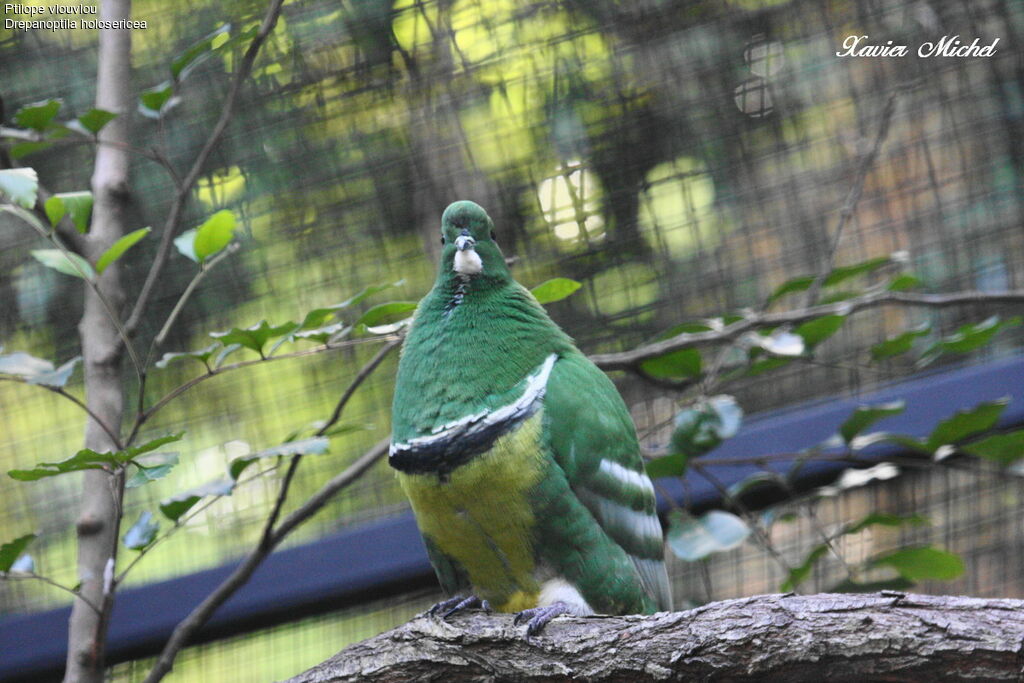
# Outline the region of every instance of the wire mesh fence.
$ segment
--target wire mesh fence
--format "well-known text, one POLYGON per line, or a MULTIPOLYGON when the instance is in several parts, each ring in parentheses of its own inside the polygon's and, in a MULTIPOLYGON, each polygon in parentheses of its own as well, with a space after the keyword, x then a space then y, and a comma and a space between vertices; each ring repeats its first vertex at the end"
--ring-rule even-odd
MULTIPOLYGON (((368 285, 402 282, 380 298, 417 300, 431 285, 440 212, 452 199, 470 198, 488 208, 517 279, 530 286, 560 275, 582 281, 584 289, 550 311, 587 353, 629 349, 682 322, 764 307, 770 292, 790 278, 897 252, 926 291, 994 290, 1024 287, 1021 175, 1024 168, 1024 99, 1019 56, 1024 7, 999 0, 703 0, 680 2, 514 2, 510 0, 323 2, 290 3, 188 207, 189 223, 226 206, 240 216, 242 250, 209 275, 172 334, 166 350, 201 349, 211 331, 298 319, 309 308, 337 303, 368 285), (915 57, 916 46, 946 35, 998 44, 993 57, 915 57), (912 46, 906 58, 838 57, 849 35, 912 46)), ((327 416, 341 391, 374 349, 358 347, 223 374, 188 391, 147 427, 153 435, 186 430, 173 476, 129 494, 124 515, 129 522, 171 495, 222 475, 230 457, 278 443, 295 429, 327 416)), ((735 381, 729 387, 749 413, 815 397, 862 391, 916 371, 912 359, 867 363, 864 350, 911 324, 931 323, 934 336, 1002 310, 969 306, 946 310, 875 309, 856 317, 808 359, 735 381)), ((0 343, 62 362, 79 353, 75 327, 82 310, 76 283, 31 261, 40 239, 0 217, 0 343)), ((8 122, 19 105, 60 97, 68 118, 92 106, 96 32, 0 31, 0 90, 8 122)), ((256 541, 282 472, 271 470, 196 515, 130 573, 130 585, 186 574, 239 557, 256 541)), ((315 641, 301 665, 413 614, 427 599, 412 595, 399 605, 377 605, 196 648, 179 680, 230 680, 251 646, 275 659, 315 641)), ((75 584, 73 533, 79 482, 71 475, 28 484, 0 479, 0 522, 4 538, 39 532, 35 552, 38 570, 67 585, 75 584)), ((0 387, 0 464, 5 469, 64 458, 79 449, 84 417, 58 397, 7 383, 0 387)), ((170 57, 227 21, 243 31, 259 20, 259 3, 137 2, 133 13, 150 27, 135 34, 135 83, 142 89, 162 82, 170 57)), ((195 156, 215 118, 237 51, 200 64, 183 84, 180 101, 160 122, 135 115, 133 145, 159 148, 178 169, 195 156)), ((292 487, 292 507, 387 433, 393 358, 362 387, 341 419, 351 430, 333 440, 330 455, 305 460, 292 487)), ((969 523, 942 526, 966 555, 984 555, 968 573, 971 592, 996 593, 1009 584, 983 578, 1014 570, 1011 556, 984 551, 977 527, 992 524, 1020 537, 1006 510, 1020 510, 1019 488, 986 475, 969 485, 931 479, 935 506, 958 497, 1013 499, 1007 507, 973 511, 969 523)), ((376 467, 287 542, 295 544, 405 508, 388 468, 376 467)), ((673 566, 679 594, 704 600, 772 588, 778 576, 731 553, 699 567, 673 566)), ((60 144, 8 162, 34 166, 51 192, 85 189, 92 154, 87 145, 60 144)), ((133 166, 132 215, 139 226, 161 224, 175 186, 158 165, 141 158, 133 166)), ((615 379, 642 427, 661 424, 672 413, 679 392, 622 374, 615 379)), ((68 602, 67 595, 44 584, 0 581, 0 613, 32 611, 68 602)), ((162 280, 139 339, 151 340, 191 275, 180 258, 162 280)), ((150 400, 195 376, 198 369, 182 362, 152 374, 150 400)), ((124 269, 130 292, 140 287, 154 249, 143 243, 124 269)), ((984 353, 1013 353, 1021 338, 1010 333, 984 353)), ((114 668, 114 680, 135 680, 142 663, 114 668)), ((856 285, 869 287, 891 274, 882 269, 856 285)), ((892 500, 913 499, 913 488, 899 485, 892 500)), ((801 294, 773 305, 801 307, 801 294)), ((814 542, 802 528, 793 543, 814 542)))

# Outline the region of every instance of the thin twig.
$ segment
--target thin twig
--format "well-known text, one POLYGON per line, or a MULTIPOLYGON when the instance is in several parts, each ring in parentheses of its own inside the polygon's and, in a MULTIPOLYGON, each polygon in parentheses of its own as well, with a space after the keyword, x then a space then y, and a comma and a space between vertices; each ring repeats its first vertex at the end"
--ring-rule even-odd
POLYGON ((171 671, 175 657, 195 633, 230 596, 246 583, 256 569, 266 557, 291 531, 318 511, 337 493, 355 481, 388 452, 390 437, 377 444, 353 463, 344 471, 329 481, 311 498, 285 518, 277 528, 267 536, 267 540, 252 550, 246 558, 219 587, 205 599, 177 626, 144 683, 156 683, 171 671))
POLYGON ((259 30, 250 43, 235 73, 217 121, 185 177, 181 182, 170 207, 156 255, 143 286, 125 326, 129 332, 134 332, 141 320, 149 300, 170 254, 171 248, 185 204, 208 159, 222 137, 233 114, 241 88, 251 71, 259 51, 278 21, 284 0, 272 0, 259 30))
POLYGON ((8 381, 38 387, 59 395, 67 399, 86 412, 86 414, 94 420, 112 440, 119 450, 124 447, 118 435, 83 402, 78 398, 59 387, 55 387, 39 384, 32 384, 25 378, 17 376, 5 375, 0 377, 0 381, 8 381))
POLYGON ((900 90, 893 90, 889 96, 882 111, 878 129, 871 149, 861 158, 853 184, 840 211, 838 221, 823 266, 807 290, 806 306, 810 307, 817 303, 820 292, 826 278, 833 268, 837 251, 845 228, 852 217, 861 197, 866 177, 874 163, 888 134, 900 90))
POLYGON ((843 301, 775 313, 754 313, 718 330, 693 333, 683 333, 662 341, 638 347, 633 350, 617 353, 591 355, 590 359, 604 370, 631 370, 645 361, 681 349, 708 346, 731 342, 748 332, 763 328, 804 322, 828 315, 849 315, 859 311, 884 305, 938 308, 972 304, 1024 303, 1024 290, 1017 289, 998 292, 966 291, 944 294, 932 294, 892 291, 884 290, 843 301))
POLYGON ((390 341, 396 338, 393 334, 374 338, 352 340, 332 345, 323 345, 308 349, 285 354, 264 357, 222 366, 214 369, 210 369, 206 374, 198 376, 173 389, 142 414, 134 427, 135 431, 167 404, 198 384, 227 372, 259 364, 286 359, 302 357, 362 344, 384 341, 390 341))
POLYGON ((101 614, 100 609, 91 601, 87 599, 78 591, 57 582, 45 576, 37 574, 34 572, 19 572, 15 573, 7 572, 0 572, 0 579, 7 580, 37 580, 59 589, 70 594, 74 597, 80 600, 89 607, 97 614, 101 614))
POLYGON ((127 443, 131 444, 138 432, 144 414, 145 392, 148 376, 148 369, 155 353, 162 344, 188 299, 198 285, 210 270, 232 253, 237 252, 237 244, 231 244, 211 259, 208 263, 200 264, 200 268, 179 297, 172 310, 161 329, 151 343, 146 355, 142 373, 139 379, 135 422, 129 433, 127 443))
POLYGON ((316 436, 322 436, 339 420, 343 410, 356 390, 363 382, 380 364, 392 350, 401 344, 402 338, 401 334, 386 343, 360 370, 339 399, 329 419, 316 431, 316 436))
POLYGON ((756 519, 752 512, 736 497, 731 494, 726 486, 715 476, 703 468, 701 462, 691 462, 691 468, 702 476, 718 490, 723 499, 748 519, 747 524, 757 538, 761 545, 777 563, 784 572, 789 573, 792 569, 772 543, 766 532, 756 523, 756 519))

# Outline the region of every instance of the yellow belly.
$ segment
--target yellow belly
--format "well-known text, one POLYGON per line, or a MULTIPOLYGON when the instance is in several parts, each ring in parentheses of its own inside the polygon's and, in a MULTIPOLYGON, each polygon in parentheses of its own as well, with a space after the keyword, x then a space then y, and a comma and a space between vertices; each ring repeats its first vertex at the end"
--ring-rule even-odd
POLYGON ((539 586, 534 574, 535 566, 531 531, 535 523, 528 495, 543 475, 543 457, 540 445, 541 415, 539 411, 514 431, 499 438, 490 450, 457 468, 442 482, 436 474, 419 474, 397 473, 400 483, 410 500, 421 531, 444 553, 457 561, 466 571, 479 597, 489 600, 498 611, 519 611, 536 605, 539 586))

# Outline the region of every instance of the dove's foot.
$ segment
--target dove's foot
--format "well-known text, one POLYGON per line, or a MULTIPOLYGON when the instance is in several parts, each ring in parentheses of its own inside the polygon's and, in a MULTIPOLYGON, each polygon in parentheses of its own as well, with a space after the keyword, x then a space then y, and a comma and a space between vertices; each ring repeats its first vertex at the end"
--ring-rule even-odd
POLYGON ((431 607, 427 613, 430 617, 440 615, 440 619, 444 619, 456 613, 467 609, 478 608, 487 613, 492 611, 490 605, 487 600, 482 600, 476 596, 467 596, 458 595, 438 603, 431 607))
POLYGON ((518 624, 526 619, 527 625, 526 633, 527 637, 533 636, 543 630, 546 625, 557 616, 572 613, 570 606, 564 602, 558 601, 546 606, 527 609, 517 613, 514 619, 514 624, 518 624))

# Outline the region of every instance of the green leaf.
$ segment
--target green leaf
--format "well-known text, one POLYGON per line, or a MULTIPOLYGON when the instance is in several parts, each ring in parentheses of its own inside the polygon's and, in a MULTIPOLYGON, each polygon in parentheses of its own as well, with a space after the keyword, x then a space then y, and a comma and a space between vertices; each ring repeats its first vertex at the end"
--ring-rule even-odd
POLYGON ((1024 429, 1012 432, 993 435, 960 448, 963 451, 971 455, 989 460, 1003 466, 1007 466, 1024 459, 1024 429))
POLYGON ((326 453, 329 445, 329 439, 323 435, 302 440, 285 443, 281 445, 237 458, 230 463, 229 474, 235 481, 249 465, 259 459, 283 456, 302 455, 317 455, 326 453))
POLYGON ((926 447, 933 452, 941 446, 948 444, 955 444, 969 437, 989 430, 995 426, 1007 405, 1009 398, 1005 398, 994 401, 981 403, 965 411, 958 411, 952 416, 944 420, 937 425, 927 439, 926 447))
POLYGON ((53 142, 49 141, 39 141, 35 142, 23 142, 13 145, 10 149, 10 154, 13 159, 19 160, 26 156, 49 148, 53 146, 53 142))
POLYGON ((807 290, 815 280, 815 276, 801 276, 787 281, 775 289, 768 299, 769 305, 778 299, 788 294, 807 290))
POLYGON ((827 544, 819 544, 811 550, 800 565, 791 569, 788 574, 787 579, 780 585, 780 592, 786 592, 793 591, 798 586, 809 576, 814 566, 829 550, 827 544))
POLYGON ((131 463, 135 468, 135 472, 125 483, 126 488, 136 488, 164 477, 178 464, 179 460, 177 453, 155 453, 135 459, 131 463))
POLYGON ((794 333, 802 337, 807 346, 812 348, 837 332, 842 326, 846 319, 846 316, 840 315, 828 315, 803 323, 794 330, 794 333))
POLYGON ((91 469, 108 469, 120 464, 112 453, 99 453, 90 449, 82 449, 73 456, 63 461, 50 463, 39 463, 33 469, 25 470, 16 469, 7 472, 11 478, 21 481, 33 481, 52 476, 91 469))
POLYGON ((14 117, 14 121, 18 126, 42 132, 51 124, 59 111, 61 106, 61 100, 51 99, 46 101, 27 105, 18 110, 14 117))
POLYGON ((123 537, 124 544, 128 549, 135 550, 141 550, 153 543, 159 530, 159 522, 154 519, 152 514, 147 510, 143 510, 135 524, 130 527, 123 537))
POLYGON ((96 265, 96 269, 98 273, 102 273, 108 266, 119 258, 129 249, 149 233, 152 228, 146 227, 134 231, 120 238, 109 248, 101 255, 96 265))
POLYGON ((826 287, 831 287, 851 278, 870 273, 879 268, 892 262, 892 258, 888 255, 883 257, 875 257, 854 265, 839 267, 832 270, 822 283, 826 287))
POLYGON ((1021 324, 1021 317, 1014 317, 1001 322, 1000 316, 994 315, 981 322, 962 326, 955 333, 944 338, 926 350, 918 362, 918 366, 926 365, 942 354, 947 352, 964 353, 972 351, 989 343, 997 332, 1003 329, 1017 326, 1021 324))
POLYGON ((215 213, 206 220, 197 230, 193 244, 194 254, 200 263, 204 262, 207 258, 219 252, 231 242, 236 226, 236 220, 232 211, 225 209, 215 213))
POLYGON ((227 40, 227 35, 231 28, 230 24, 225 24, 192 45, 172 61, 170 68, 174 80, 179 81, 187 77, 191 70, 207 59, 217 47, 227 40))
POLYGON ((643 372, 654 377, 700 377, 702 370, 702 357, 699 351, 693 348, 677 350, 643 362, 640 367, 643 372))
POLYGON ((218 341, 202 349, 196 351, 182 352, 171 352, 165 353, 161 359, 155 363, 156 367, 163 369, 167 367, 171 362, 184 358, 193 358, 207 365, 210 358, 222 346, 218 341))
POLYGON ((915 339, 928 335, 931 330, 930 324, 926 323, 924 325, 907 331, 897 336, 875 345, 871 349, 871 355, 875 360, 879 360, 904 353, 911 349, 915 339))
MULTIPOLYGON (((857 276, 865 275, 896 260, 891 256, 876 257, 857 264, 835 268, 825 277, 822 283, 823 287, 832 287, 857 276)), ((782 284, 772 293, 767 302, 768 305, 787 294, 808 290, 817 277, 808 275, 794 278, 782 284)))
POLYGON ((919 278, 911 274, 905 273, 897 276, 891 281, 887 288, 890 291, 903 291, 920 287, 923 283, 919 278))
POLYGON ((101 129, 118 116, 116 113, 96 108, 93 108, 66 125, 71 128, 87 134, 96 135, 101 129))
POLYGON ((677 336, 684 333, 689 334, 699 333, 711 331, 714 328, 709 324, 705 322, 700 322, 692 321, 678 324, 660 333, 653 341, 659 341, 677 336))
POLYGON ((767 358, 751 364, 744 374, 750 376, 755 376, 778 368, 787 365, 792 362, 792 358, 767 358))
POLYGON ((737 516, 720 510, 712 510, 697 518, 675 511, 669 517, 668 545, 676 556, 686 561, 693 561, 702 559, 713 553, 727 551, 740 545, 749 535, 751 531, 747 524, 737 516))
POLYGON ((650 461, 646 464, 645 469, 648 475, 652 479, 671 476, 682 476, 687 471, 689 456, 685 453, 676 453, 671 455, 657 458, 650 461))
POLYGON ((956 554, 929 546, 902 548, 875 558, 868 563, 873 568, 886 566, 894 569, 904 578, 912 581, 927 580, 953 580, 962 575, 965 569, 962 559, 956 554))
POLYGON ((138 456, 156 449, 165 444, 182 439, 183 433, 178 433, 157 438, 137 447, 133 447, 120 451, 99 453, 91 449, 82 449, 73 456, 63 461, 48 463, 40 463, 30 470, 10 470, 7 475, 17 480, 32 481, 62 474, 90 469, 110 469, 120 466, 138 456))
POLYGON ((566 298, 574 293, 583 286, 580 282, 567 278, 560 277, 551 279, 531 289, 531 292, 540 304, 546 304, 556 302, 566 298))
POLYGON ((0 194, 6 197, 13 203, 26 209, 32 209, 35 205, 37 200, 38 180, 36 172, 33 168, 22 168, 4 169, 0 170, 0 194))
POLYGON ((166 81, 158 85, 143 91, 140 96, 139 112, 149 118, 158 119, 166 112, 165 107, 171 99, 173 95, 173 83, 170 81, 166 81))
POLYGON ((191 229, 183 233, 173 240, 174 245, 181 254, 198 264, 199 260, 196 254, 195 249, 195 241, 197 233, 197 229, 191 229))
POLYGON ((396 301, 376 305, 365 312, 357 321, 355 325, 364 325, 368 327, 378 325, 395 317, 409 313, 415 310, 417 306, 417 302, 405 301, 396 301))
POLYGON ((905 408, 905 402, 901 400, 894 402, 869 406, 858 406, 852 414, 840 427, 839 432, 844 441, 848 444, 865 429, 882 419, 894 415, 901 414, 905 408))
POLYGON ((220 478, 171 497, 160 502, 159 507, 162 514, 175 523, 202 499, 208 496, 226 496, 232 493, 235 482, 228 478, 220 478))
POLYGON ((92 279, 96 276, 92 267, 80 256, 72 252, 64 252, 58 249, 45 249, 41 250, 34 250, 30 253, 38 261, 44 265, 65 274, 86 279, 92 279))
POLYGON ((82 357, 76 356, 55 370, 51 362, 31 356, 22 352, 18 352, 0 357, 0 374, 9 374, 24 377, 27 383, 55 388, 63 387, 71 377, 75 367, 82 357))
POLYGON ((0 546, 0 572, 6 572, 10 571, 15 563, 32 541, 37 538, 36 534, 26 534, 0 546))
POLYGON ((227 347, 234 344, 238 344, 242 347, 251 349, 262 355, 264 347, 269 340, 292 332, 295 328, 295 323, 288 323, 278 326, 271 326, 265 319, 247 328, 233 328, 227 331, 210 333, 211 337, 217 339, 227 347))
POLYGON ((718 395, 696 403, 691 407, 679 412, 675 419, 675 427, 671 436, 671 445, 673 454, 682 453, 692 457, 703 455, 719 445, 724 440, 732 437, 737 433, 742 422, 743 412, 734 397, 727 395, 718 395))
POLYGON ((125 450, 114 453, 119 462, 126 462, 135 458, 140 455, 153 451, 164 445, 181 440, 184 435, 183 431, 178 433, 165 435, 149 441, 139 446, 129 448, 125 450))

